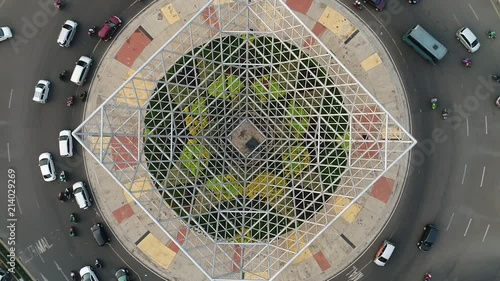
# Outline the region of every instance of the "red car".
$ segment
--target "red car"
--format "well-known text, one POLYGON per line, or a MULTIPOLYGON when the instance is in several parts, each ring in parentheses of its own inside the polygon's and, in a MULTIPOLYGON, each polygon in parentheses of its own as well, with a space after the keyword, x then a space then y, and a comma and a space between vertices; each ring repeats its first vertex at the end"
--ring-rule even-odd
POLYGON ((99 37, 105 41, 107 41, 112 38, 113 35, 120 26, 121 26, 122 22, 117 16, 111 16, 105 23, 103 27, 99 30, 98 35, 99 37))

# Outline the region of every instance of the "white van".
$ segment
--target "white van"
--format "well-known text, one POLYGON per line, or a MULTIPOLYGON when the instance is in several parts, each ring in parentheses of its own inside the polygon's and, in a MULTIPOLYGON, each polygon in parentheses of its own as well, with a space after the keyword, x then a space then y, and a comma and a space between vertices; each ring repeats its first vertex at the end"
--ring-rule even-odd
POLYGON ((379 266, 384 266, 391 256, 392 254, 395 249, 395 245, 389 241, 385 240, 376 255, 374 261, 375 264, 379 266))
POLYGON ((80 181, 73 184, 73 193, 76 201, 78 205, 81 209, 87 209, 91 206, 91 202, 84 183, 80 181))
POLYGON ((73 142, 71 132, 71 130, 64 130, 59 133, 59 144, 60 156, 65 157, 72 157, 73 155, 73 142))
POLYGON ((81 56, 79 60, 74 64, 76 64, 74 69, 70 80, 74 83, 78 85, 82 85, 86 80, 86 76, 88 75, 89 70, 92 63, 92 59, 88 57, 84 56, 81 56))

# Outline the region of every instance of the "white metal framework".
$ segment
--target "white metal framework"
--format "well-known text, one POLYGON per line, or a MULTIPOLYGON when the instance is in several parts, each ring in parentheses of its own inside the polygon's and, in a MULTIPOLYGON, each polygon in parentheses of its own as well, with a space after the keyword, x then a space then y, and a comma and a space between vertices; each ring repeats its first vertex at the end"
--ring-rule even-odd
POLYGON ((273 279, 349 207, 343 199, 347 198, 352 204, 388 169, 412 148, 416 141, 367 91, 281 0, 236 1, 207 4, 127 81, 74 131, 74 135, 82 145, 178 246, 211 280, 273 279))

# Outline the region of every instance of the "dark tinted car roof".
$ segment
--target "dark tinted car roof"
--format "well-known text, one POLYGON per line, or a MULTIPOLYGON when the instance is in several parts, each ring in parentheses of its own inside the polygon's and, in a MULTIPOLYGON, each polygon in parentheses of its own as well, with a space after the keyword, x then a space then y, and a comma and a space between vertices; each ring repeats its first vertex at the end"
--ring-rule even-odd
POLYGON ((437 238, 438 233, 438 229, 433 225, 426 225, 426 228, 422 235, 421 240, 422 244, 421 245, 421 249, 425 251, 431 250, 430 249, 436 240, 437 238))
POLYGON ((96 241, 99 246, 102 246, 108 242, 108 238, 103 228, 102 224, 99 224, 99 223, 92 226, 91 230, 96 241))

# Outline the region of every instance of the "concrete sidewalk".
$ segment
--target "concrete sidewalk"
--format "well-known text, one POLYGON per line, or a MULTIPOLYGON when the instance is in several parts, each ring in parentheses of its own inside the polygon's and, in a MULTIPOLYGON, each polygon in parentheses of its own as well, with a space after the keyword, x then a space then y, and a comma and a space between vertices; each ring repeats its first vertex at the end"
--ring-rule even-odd
MULTIPOLYGON (((354 15, 338 2, 327 3, 311 0, 288 0, 287 5, 293 9, 299 17, 344 64, 391 114, 405 127, 409 129, 410 119, 403 87, 391 60, 385 49, 371 31, 354 15)), ((400 196, 405 179, 409 158, 407 154, 390 170, 357 202, 353 205, 301 255, 275 280, 326 280, 344 269, 366 250, 381 231, 391 215, 400 196)), ((86 153, 85 157, 89 183, 93 190, 98 205, 108 225, 132 255, 144 264, 169 280, 208 280, 203 274, 153 222, 94 159, 86 153)), ((156 51, 188 21, 204 3, 198 0, 178 0, 174 1, 158 0, 152 4, 139 15, 126 25, 105 55, 97 71, 91 88, 85 114, 89 115, 120 86, 156 51)), ((184 234, 180 231, 177 239, 182 245, 184 234)), ((337 204, 345 206, 350 203, 346 198, 337 204)), ((232 0, 218 0, 222 4, 232 0)))

